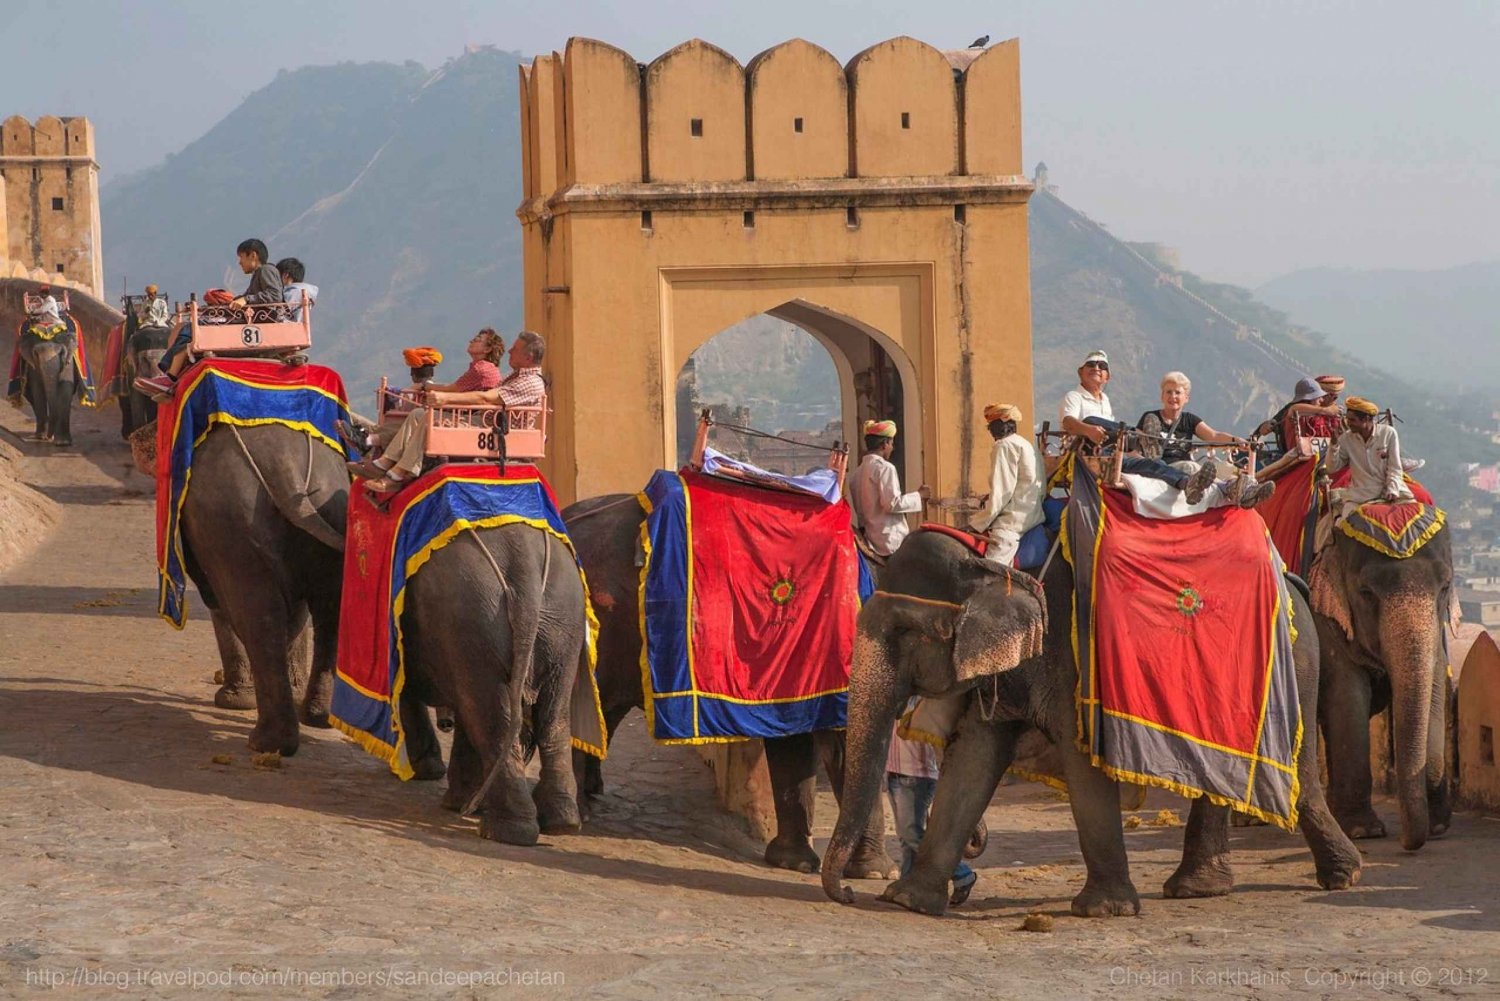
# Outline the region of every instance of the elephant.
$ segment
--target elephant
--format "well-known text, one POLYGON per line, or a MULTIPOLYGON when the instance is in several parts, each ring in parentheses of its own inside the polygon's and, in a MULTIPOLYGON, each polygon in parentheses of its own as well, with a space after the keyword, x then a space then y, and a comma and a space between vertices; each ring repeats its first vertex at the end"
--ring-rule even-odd
POLYGON ((306 652, 305 629, 312 627, 311 657, 300 721, 314 727, 328 727, 342 582, 342 553, 350 479, 341 455, 300 431, 278 424, 245 427, 216 423, 195 450, 190 488, 183 499, 180 526, 185 568, 210 611, 225 678, 214 703, 223 708, 256 708, 257 721, 248 739, 252 751, 295 754, 300 736, 292 678, 302 673, 306 652))
POLYGON ((73 359, 77 349, 78 326, 70 319, 66 319, 67 331, 50 339, 45 339, 30 329, 30 325, 23 323, 18 333, 20 353, 25 369, 25 395, 32 408, 35 420, 35 438, 59 446, 71 445, 71 411, 73 399, 79 388, 73 359))
POLYGON ((134 430, 155 421, 157 404, 133 385, 135 378, 141 374, 156 375, 159 361, 165 353, 168 345, 169 333, 166 327, 139 327, 133 310, 127 309, 123 330, 120 366, 120 405, 122 421, 121 436, 127 439, 134 430))
POLYGON ((409 759, 418 779, 437 779, 444 774, 441 754, 427 705, 450 707, 456 720, 444 807, 461 812, 493 771, 497 773, 482 796, 481 836, 510 844, 534 845, 540 834, 575 833, 581 825, 572 757, 570 707, 587 636, 586 596, 571 552, 560 538, 527 525, 515 524, 465 531, 434 554, 411 579, 402 618, 406 672, 399 708, 409 759), (540 754, 541 778, 533 793, 524 770, 532 748, 540 754))
MULTIPOLYGON (((580 501, 563 510, 563 517, 587 576, 591 601, 601 626, 597 674, 607 733, 612 735, 631 708, 643 708, 639 590, 639 547, 645 512, 633 494, 610 494, 580 501)), ((778 831, 765 849, 764 859, 770 866, 808 873, 816 872, 821 862, 811 843, 817 769, 820 759, 837 798, 845 795, 844 738, 839 731, 826 731, 764 740, 778 831)), ((880 808, 869 810, 867 823, 841 870, 854 878, 887 878, 898 870, 884 847, 884 814, 880 808)), ((585 796, 603 791, 597 759, 576 760, 584 776, 580 786, 585 796)))
POLYGON ((1383 837, 1387 831, 1371 805, 1369 718, 1390 706, 1402 846, 1413 851, 1450 827, 1453 805, 1453 775, 1447 763, 1447 730, 1453 708, 1444 635, 1451 611, 1453 574, 1450 535, 1445 526, 1411 556, 1398 560, 1337 531, 1312 570, 1314 618, 1322 652, 1320 703, 1327 761, 1330 806, 1341 825, 1353 838, 1383 837))
MULTIPOLYGON (((850 902, 854 896, 839 880, 841 865, 858 842, 878 797, 893 720, 910 695, 944 697, 983 687, 984 700, 973 694, 946 751, 927 829, 911 872, 888 886, 880 898, 922 913, 941 915, 949 903, 948 881, 965 843, 1015 754, 1019 737, 1035 727, 1059 753, 1087 873, 1085 885, 1071 901, 1072 913, 1082 916, 1134 915, 1140 906, 1126 857, 1118 786, 1077 747, 1076 669, 1071 640, 1072 568, 1060 558, 1050 564, 1038 598, 1033 578, 972 555, 963 543, 940 533, 918 532, 890 558, 882 591, 862 608, 851 673, 845 794, 821 872, 824 891, 833 901, 850 902), (1046 630, 1032 648, 1016 638, 1046 630)), ((1313 852, 1319 884, 1329 889, 1352 886, 1360 874, 1360 855, 1329 813, 1319 781, 1316 727, 1307 726, 1298 762, 1300 827, 1313 852)), ((1182 862, 1163 887, 1167 897, 1198 897, 1229 893, 1233 882, 1228 856, 1228 810, 1200 796, 1191 804, 1182 862)), ((1294 646, 1302 719, 1316 720, 1318 655, 1315 631, 1302 629, 1294 646)), ((1305 599, 1293 588, 1295 621, 1308 621, 1305 599)))

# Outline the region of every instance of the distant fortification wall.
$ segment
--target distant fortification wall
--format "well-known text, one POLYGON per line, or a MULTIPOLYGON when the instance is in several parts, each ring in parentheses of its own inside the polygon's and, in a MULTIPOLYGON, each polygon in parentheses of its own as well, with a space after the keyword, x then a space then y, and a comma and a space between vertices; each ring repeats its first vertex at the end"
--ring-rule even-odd
POLYGON ((43 116, 33 124, 21 116, 12 116, 0 124, 0 229, 6 236, 0 244, 0 278, 24 278, 77 288, 101 298, 103 292, 102 257, 97 165, 92 125, 86 118, 43 116))

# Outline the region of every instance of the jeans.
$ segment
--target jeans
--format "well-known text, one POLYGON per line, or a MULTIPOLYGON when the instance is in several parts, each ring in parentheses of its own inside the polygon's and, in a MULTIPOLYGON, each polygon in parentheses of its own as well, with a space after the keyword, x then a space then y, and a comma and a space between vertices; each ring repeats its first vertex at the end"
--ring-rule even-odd
POLYGON ((1186 488, 1190 475, 1159 459, 1140 456, 1125 456, 1122 461, 1121 472, 1163 481, 1181 490, 1186 488))
MULTIPOLYGON (((918 846, 925 832, 928 815, 937 783, 936 779, 924 778, 888 773, 887 784, 897 833, 902 845, 900 863, 901 875, 906 876, 912 867, 918 846)), ((973 870, 961 857, 953 874, 954 881, 966 880, 973 870)))
POLYGON ((183 353, 190 346, 192 335, 192 327, 185 323, 180 329, 164 355, 160 359, 158 365, 161 372, 167 373, 176 357, 183 353))

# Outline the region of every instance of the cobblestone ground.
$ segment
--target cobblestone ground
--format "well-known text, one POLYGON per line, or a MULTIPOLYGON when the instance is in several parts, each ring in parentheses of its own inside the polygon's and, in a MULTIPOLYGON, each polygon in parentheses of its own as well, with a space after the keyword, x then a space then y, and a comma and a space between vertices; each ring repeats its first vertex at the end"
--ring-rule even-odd
MULTIPOLYGON (((1233 832, 1239 888, 1228 898, 1163 901, 1159 887, 1175 865, 1182 829, 1151 825, 1158 809, 1185 805, 1155 794, 1127 837, 1144 911, 1139 918, 1098 921, 1067 916, 1084 874, 1066 803, 1040 786, 1004 786, 987 814, 992 837, 973 899, 941 921, 875 903, 882 883, 861 883, 854 907, 827 902, 815 878, 765 869, 743 827, 714 808, 708 774, 691 752, 653 746, 634 715, 612 749, 605 794, 586 833, 524 850, 481 841, 474 826, 438 809, 441 783, 400 783, 350 742, 331 732, 305 731, 303 749, 277 772, 252 768, 245 742, 250 716, 212 707, 213 640, 200 606, 180 634, 155 617, 151 500, 126 473, 127 454, 101 421, 81 420, 80 449, 67 455, 28 445, 22 475, 64 506, 61 525, 42 548, 0 576, 0 984, 4 996, 251 997, 509 996, 946 997, 1494 997, 1500 989, 1500 822, 1471 813, 1457 816, 1452 834, 1411 855, 1391 839, 1368 843, 1363 884, 1339 895, 1317 891, 1301 840, 1264 827, 1233 832), (1033 908, 1055 918, 1050 934, 1018 930, 1033 908)), ((826 837, 836 814, 826 792, 819 802, 819 836, 826 837)), ((9 433, 24 426, 11 411, 0 417, 9 433)))

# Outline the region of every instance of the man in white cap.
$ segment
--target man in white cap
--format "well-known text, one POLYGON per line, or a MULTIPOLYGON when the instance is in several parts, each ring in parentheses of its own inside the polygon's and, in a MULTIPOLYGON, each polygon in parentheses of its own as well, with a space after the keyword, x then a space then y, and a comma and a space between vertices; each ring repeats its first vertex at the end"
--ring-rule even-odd
MULTIPOLYGON (((1060 411, 1061 427, 1064 432, 1086 438, 1096 446, 1103 444, 1107 436, 1109 426, 1116 423, 1105 388, 1110 376, 1108 358, 1104 351, 1096 350, 1089 353, 1079 371, 1080 386, 1064 395, 1060 411)), ((1189 504, 1198 504, 1215 481, 1217 471, 1212 463, 1204 463, 1191 473, 1174 467, 1158 459, 1127 454, 1121 466, 1123 472, 1162 481, 1182 492, 1189 504)))
POLYGON ((991 454, 991 478, 987 506, 975 523, 974 530, 989 539, 986 557, 1008 567, 1014 561, 1022 535, 1042 520, 1043 485, 1038 475, 1035 449, 1026 436, 1016 433, 1023 414, 1015 404, 990 404, 984 408, 984 420, 994 441, 991 454))
POLYGON ((865 541, 878 556, 889 557, 901 544, 910 531, 905 515, 920 512, 930 493, 926 485, 911 493, 902 493, 898 473, 889 458, 893 452, 897 426, 893 420, 868 420, 863 425, 866 452, 849 485, 851 499, 865 541))

